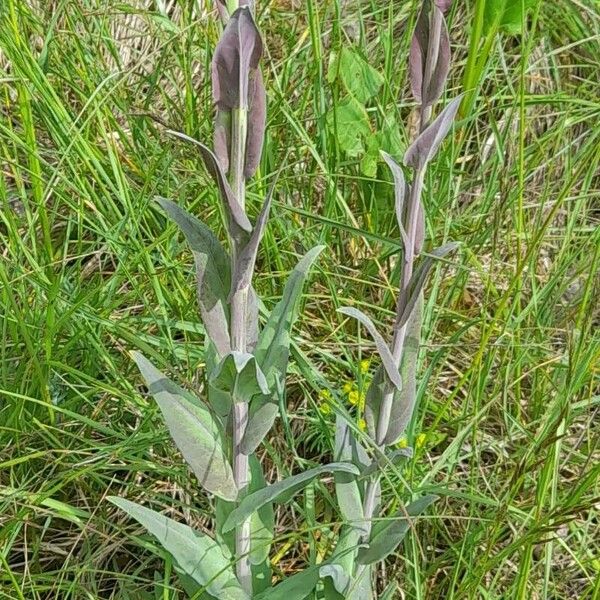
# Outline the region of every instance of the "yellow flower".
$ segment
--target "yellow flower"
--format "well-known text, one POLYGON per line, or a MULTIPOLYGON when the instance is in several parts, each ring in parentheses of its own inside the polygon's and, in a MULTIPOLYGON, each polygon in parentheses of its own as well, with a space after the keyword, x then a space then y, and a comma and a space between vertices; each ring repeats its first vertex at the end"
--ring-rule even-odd
POLYGON ((362 375, 364 375, 368 373, 370 365, 370 359, 362 359, 360 363, 360 371, 362 375))
POLYGON ((348 399, 349 403, 353 405, 357 405, 358 404, 360 399, 360 395, 358 391, 354 390, 353 390, 348 393, 348 399))
POLYGON ((323 402, 319 404, 319 410, 323 415, 327 415, 331 414, 331 406, 328 402, 323 402))
POLYGON ((427 437, 425 433, 420 433, 417 437, 415 443, 415 444, 417 448, 421 448, 425 443, 427 437))
POLYGON ((330 390, 325 388, 323 389, 321 389, 319 393, 319 397, 322 399, 327 400, 331 399, 332 396, 330 390))
POLYGON ((358 426, 361 431, 365 431, 367 427, 367 423, 366 423, 365 419, 361 418, 358 421, 358 426))
POLYGON ((408 446, 408 442, 406 438, 404 437, 403 436, 396 444, 399 449, 407 448, 408 446))
POLYGON ((343 386, 343 388, 342 389, 345 394, 348 394, 353 390, 354 386, 353 382, 346 382, 343 386))

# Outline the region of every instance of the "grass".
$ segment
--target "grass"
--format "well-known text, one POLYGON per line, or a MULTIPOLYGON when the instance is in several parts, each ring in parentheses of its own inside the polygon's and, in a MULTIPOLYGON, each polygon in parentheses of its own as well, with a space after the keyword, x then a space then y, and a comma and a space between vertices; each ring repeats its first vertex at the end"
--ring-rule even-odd
MULTIPOLYGON (((171 563, 161 559, 151 539, 103 499, 108 492, 138 499, 205 529, 209 501, 196 490, 126 352, 136 348, 193 386, 202 383, 203 334, 196 314, 191 257, 175 228, 150 203, 155 193, 172 198, 222 229, 216 194, 189 149, 166 137, 160 121, 200 138, 211 139, 211 112, 208 62, 219 30, 201 2, 113 3, 95 0, 44 3, 6 0, 0 8, 0 237, 0 598, 46 599, 137 598, 175 598, 177 583, 171 563)), ((431 168, 426 199, 428 245, 453 238, 463 244, 458 256, 438 268, 426 294, 426 339, 417 415, 408 436, 417 449, 401 478, 386 481, 390 497, 406 500, 413 491, 437 491, 442 497, 385 567, 410 599, 600 598, 599 485, 599 286, 600 38, 600 12, 593 0, 544 2, 524 39, 496 38, 475 105, 431 168)), ((405 74, 411 4, 374 2, 345 5, 307 2, 259 4, 259 22, 268 45, 269 133, 261 169, 249 189, 249 206, 256 209, 285 152, 290 151, 261 255, 257 286, 270 307, 297 255, 318 241, 329 246, 308 292, 297 335, 288 414, 276 427, 262 456, 270 480, 320 460, 332 451, 333 417, 319 410, 319 390, 329 386, 336 401, 348 405, 343 382, 361 382, 359 342, 334 309, 351 302, 391 325, 395 279, 388 278, 398 247, 387 173, 380 164, 377 181, 361 175, 357 159, 345 156, 325 122, 341 91, 325 79, 331 49, 353 40, 385 78, 384 90, 368 111, 376 128, 391 114, 399 124, 415 122, 405 74)), ((311 489, 279 514, 280 533, 272 558, 276 574, 289 573, 327 552, 338 517, 325 485, 317 495, 311 489)), ((455 65, 449 88, 458 93, 468 51, 470 13, 458 2, 450 21, 455 65)), ((412 128, 399 126, 401 139, 408 140, 412 128)))

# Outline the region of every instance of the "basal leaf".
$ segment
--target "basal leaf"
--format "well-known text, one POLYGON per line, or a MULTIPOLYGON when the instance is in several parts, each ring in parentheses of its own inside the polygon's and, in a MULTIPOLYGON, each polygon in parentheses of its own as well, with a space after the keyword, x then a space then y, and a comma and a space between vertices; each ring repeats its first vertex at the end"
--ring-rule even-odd
POLYGON ((211 595, 220 600, 248 600, 248 596, 241 588, 233 572, 230 560, 224 556, 218 544, 209 537, 148 508, 121 498, 112 496, 107 499, 123 510, 145 527, 173 557, 181 571, 199 584, 205 587, 211 595))
POLYGON ((356 308, 350 307, 342 307, 337 311, 359 321, 369 332, 375 342, 378 353, 380 356, 387 375, 389 379, 396 388, 401 388, 402 384, 399 372, 392 355, 385 341, 369 317, 356 308))
POLYGON ((159 406, 172 438, 203 487, 208 491, 226 500, 235 500, 238 493, 227 457, 222 447, 222 432, 219 424, 202 402, 171 381, 139 353, 133 352, 133 357, 149 389, 159 406))
POLYGON ((191 248, 194 255, 196 264, 198 297, 201 316, 208 336, 221 356, 225 355, 230 349, 229 326, 229 318, 227 302, 230 285, 230 262, 229 257, 217 238, 207 226, 176 204, 164 198, 157 197, 156 201, 171 218, 178 224, 191 248))
POLYGON ((252 354, 236 351, 232 351, 224 357, 210 377, 210 384, 217 389, 230 394, 234 402, 249 402, 254 396, 263 394, 267 396, 270 392, 266 379, 255 358, 252 354))
POLYGON ((462 100, 462 94, 450 102, 441 112, 438 116, 416 139, 410 146, 405 153, 404 162, 409 166, 415 169, 422 169, 433 157, 436 153, 440 145, 450 130, 456 114, 462 100))
POLYGON ((314 566, 306 569, 285 579, 274 587, 266 590, 259 595, 255 596, 255 600, 302 600, 311 595, 319 580, 319 567, 314 566))
POLYGON ((299 474, 287 478, 266 487, 243 498, 237 508, 233 510, 223 527, 224 532, 234 529, 254 512, 266 504, 275 502, 280 503, 288 502, 296 493, 317 477, 325 473, 333 473, 341 471, 358 474, 358 469, 353 465, 346 463, 330 463, 332 464, 319 466, 299 474))
POLYGON ((361 564, 372 564, 382 560, 395 550, 407 533, 411 524, 411 517, 415 517, 419 515, 431 504, 438 498, 432 494, 422 497, 408 505, 405 509, 400 511, 391 519, 387 519, 379 521, 374 525, 371 535, 368 547, 359 549, 357 561, 361 564))
POLYGON ((291 328, 296 318, 296 307, 307 275, 313 263, 324 248, 324 246, 316 246, 306 253, 293 270, 286 283, 281 300, 275 306, 265 324, 261 333, 254 353, 258 362, 270 385, 274 379, 285 377, 289 353, 291 328))

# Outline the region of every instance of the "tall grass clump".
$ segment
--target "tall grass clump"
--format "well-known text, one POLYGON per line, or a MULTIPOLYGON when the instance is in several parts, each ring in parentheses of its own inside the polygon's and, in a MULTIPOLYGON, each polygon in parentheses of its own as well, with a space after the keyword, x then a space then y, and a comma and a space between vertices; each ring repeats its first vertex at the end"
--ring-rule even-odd
MULTIPOLYGON (((449 39, 444 17, 447 3, 426 1, 419 15, 410 51, 410 76, 413 93, 420 104, 420 133, 404 154, 404 163, 413 175, 406 183, 403 169, 388 153, 382 153, 395 181, 395 211, 402 241, 402 266, 393 334, 389 343, 366 314, 349 306, 339 311, 363 324, 373 337, 381 362, 368 391, 365 404, 366 434, 352 428, 343 412, 337 416, 335 462, 319 466, 268 485, 256 452, 285 402, 285 384, 293 324, 304 280, 324 246, 315 246, 299 262, 287 282, 282 297, 263 325, 259 326, 259 300, 252 284, 258 249, 266 227, 277 176, 254 223, 250 221, 245 208, 245 185, 258 168, 265 132, 266 96, 260 66, 264 46, 250 6, 219 6, 224 28, 212 58, 212 86, 215 109, 213 149, 187 135, 169 129, 168 133, 186 143, 200 156, 219 191, 228 235, 227 249, 207 226, 174 202, 160 196, 156 204, 179 225, 193 252, 196 266, 198 305, 206 335, 205 350, 206 383, 201 398, 173 382, 138 351, 132 354, 149 390, 158 403, 171 436, 204 490, 214 496, 214 536, 202 533, 124 498, 110 496, 110 500, 138 521, 157 538, 173 559, 185 589, 195 597, 240 600, 251 598, 305 598, 318 587, 321 598, 376 598, 373 568, 398 546, 415 516, 423 512, 436 497, 427 494, 387 515, 382 507, 380 475, 387 465, 397 465, 411 450, 394 448, 411 419, 415 404, 417 358, 419 349, 424 283, 435 260, 443 258, 457 246, 451 243, 424 254, 424 210, 421 198, 427 167, 450 130, 462 98, 455 98, 433 119, 433 107, 442 94, 450 63, 449 39), (345 523, 331 555, 272 587, 269 553, 274 534, 274 503, 284 503, 324 473, 334 473, 337 501, 345 523)), ((391 582, 381 598, 393 598, 397 584, 391 582)))

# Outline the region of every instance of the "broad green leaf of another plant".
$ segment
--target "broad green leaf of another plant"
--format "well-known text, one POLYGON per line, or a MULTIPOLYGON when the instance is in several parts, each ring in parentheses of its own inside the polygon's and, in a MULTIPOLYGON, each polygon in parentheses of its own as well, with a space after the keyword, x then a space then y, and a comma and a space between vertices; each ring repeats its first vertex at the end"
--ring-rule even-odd
POLYGON ((485 5, 483 28, 484 33, 486 33, 495 27, 511 35, 517 35, 522 32, 523 8, 525 9, 525 14, 536 6, 540 0, 486 0, 485 5))
POLYGON ((219 600, 248 600, 248 596, 240 586, 233 572, 230 561, 222 552, 218 544, 208 536, 194 530, 188 526, 177 522, 157 512, 122 498, 112 496, 107 499, 123 510, 145 527, 174 558, 178 566, 183 572, 205 588, 213 596, 219 600))
POLYGON ((367 548, 361 548, 358 553, 358 562, 362 564, 372 564, 382 560, 395 550, 407 533, 411 524, 411 517, 415 517, 419 515, 439 497, 433 495, 428 495, 422 497, 408 505, 405 509, 400 511, 391 519, 381 520, 374 525, 370 538, 369 544, 367 548))
POLYGON ((230 531, 239 525, 254 512, 266 504, 275 502, 280 503, 287 503, 299 491, 320 475, 326 473, 345 472, 357 475, 359 471, 354 465, 347 463, 332 463, 313 468, 297 475, 291 476, 244 497, 236 508, 231 513, 223 526, 223 532, 230 531))
POLYGON ((356 157, 365 151, 363 139, 371 134, 371 125, 366 111, 363 105, 357 100, 350 95, 342 100, 335 108, 335 114, 333 109, 327 114, 327 124, 330 131, 335 134, 337 142, 341 150, 345 152, 349 157, 356 157))
POLYGON ((201 484, 206 490, 225 500, 233 501, 237 499, 238 491, 234 481, 232 470, 222 446, 222 433, 220 425, 203 402, 170 380, 139 353, 133 352, 133 357, 145 381, 149 391, 158 403, 172 438, 201 484))
POLYGON ((338 58, 339 64, 333 67, 337 68, 337 72, 348 93, 361 103, 365 104, 368 100, 377 95, 384 81, 384 77, 365 60, 356 49, 345 46, 342 48, 338 58))

